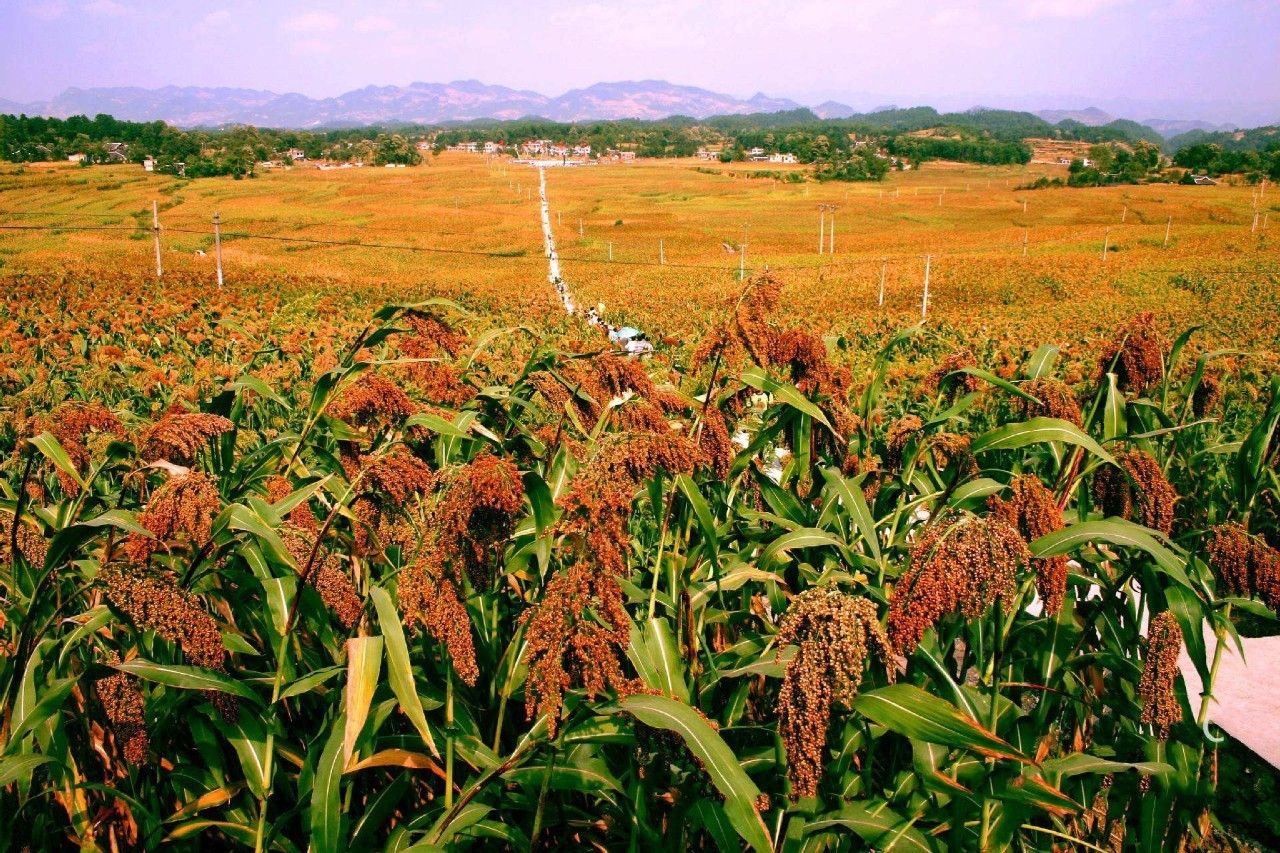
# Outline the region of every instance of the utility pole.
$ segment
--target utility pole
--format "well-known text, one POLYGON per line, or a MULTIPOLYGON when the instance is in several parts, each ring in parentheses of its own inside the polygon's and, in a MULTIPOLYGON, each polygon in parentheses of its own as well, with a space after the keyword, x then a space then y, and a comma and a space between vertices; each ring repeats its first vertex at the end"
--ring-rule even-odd
POLYGON ((1109 228, 1105 230, 1104 239, 1104 245, 1102 251, 1102 260, 1105 262, 1109 245, 1109 234, 1110 230, 1109 228))
POLYGON ((927 319, 927 312, 929 297, 929 288, 931 255, 926 255, 926 260, 922 298, 922 320, 927 319))
POLYGON ((660 264, 665 265, 664 241, 660 238, 659 244, 659 248, 660 264))
POLYGON ((1128 207, 1125 205, 1122 212, 1122 224, 1126 222, 1127 217, 1127 213, 1128 207))
POLYGON ((217 285, 219 289, 222 289, 224 282, 220 237, 220 212, 215 212, 213 216, 213 221, 215 236, 215 251, 217 278, 217 285))
POLYGON ((745 260, 746 244, 744 243, 740 245, 740 256, 739 279, 740 282, 744 281, 745 277, 745 260))
POLYGON ((156 264, 156 273, 158 280, 163 274, 161 253, 160 230, 160 226, 158 218, 158 203, 153 199, 153 224, 154 244, 156 264))
POLYGON ((1024 229, 1023 252, 1023 257, 1027 257, 1028 249, 1029 229, 1024 229))
POLYGON ((1171 233, 1172 216, 1170 215, 1168 218, 1167 223, 1163 246, 1167 248, 1169 241, 1171 233))
POLYGON ((557 227, 560 227, 562 224, 562 212, 557 210, 557 227))
POLYGON ((879 287, 879 294, 878 305, 883 307, 886 276, 887 266, 887 259, 882 258, 879 287))
POLYGON ((1023 210, 1022 211, 1024 215, 1025 216, 1027 212, 1027 200, 1023 198, 1022 202, 1022 206, 1023 210))
POLYGON ((608 241, 608 259, 611 263, 613 260, 613 246, 612 241, 608 241))
POLYGON ((835 223, 835 217, 833 209, 830 220, 829 231, 830 235, 828 249, 828 254, 834 255, 835 223))
MULTIPOLYGON (((829 204, 819 204, 820 216, 820 222, 818 252, 820 255, 824 253, 824 247, 827 238, 825 222, 826 214, 831 213, 832 230, 834 227, 834 217, 835 205, 829 204)), ((831 233, 834 234, 834 229, 831 233)))

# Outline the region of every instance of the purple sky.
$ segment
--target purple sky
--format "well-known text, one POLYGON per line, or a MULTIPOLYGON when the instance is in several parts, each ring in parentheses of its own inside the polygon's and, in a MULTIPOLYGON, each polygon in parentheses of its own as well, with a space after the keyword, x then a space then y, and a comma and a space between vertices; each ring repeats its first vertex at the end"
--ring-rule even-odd
POLYGON ((1255 123, 1280 121, 1280 2, 1273 0, 760 0, 547 2, 543 0, 392 0, 283 2, 279 0, 0 0, 0 98, 24 102, 48 99, 69 86, 166 85, 237 86, 328 97, 360 86, 472 78, 552 94, 600 81, 657 78, 745 96, 761 91, 811 104, 831 97, 864 109, 883 103, 928 103, 948 110, 979 105, 1030 108, 1099 106, 1137 118, 1177 117, 1255 123))

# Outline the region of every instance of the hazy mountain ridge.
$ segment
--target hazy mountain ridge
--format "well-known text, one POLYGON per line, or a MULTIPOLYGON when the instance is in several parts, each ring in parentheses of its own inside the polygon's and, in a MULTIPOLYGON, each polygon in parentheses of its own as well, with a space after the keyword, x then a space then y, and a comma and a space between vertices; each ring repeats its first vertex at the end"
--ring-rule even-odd
POLYGON ((705 89, 653 80, 599 83, 551 98, 536 92, 466 80, 441 84, 416 82, 406 86, 370 86, 321 100, 300 94, 218 87, 107 88, 71 89, 46 102, 24 104, 0 100, 0 111, 65 118, 77 114, 107 113, 124 120, 141 121, 161 120, 180 127, 211 126, 241 123, 268 126, 303 128, 380 123, 435 123, 483 118, 508 119, 536 116, 559 121, 603 120, 632 118, 659 119, 674 115, 707 116, 781 111, 800 107, 796 102, 759 93, 747 100, 705 89))
MULTIPOLYGON (((245 124, 284 128, 311 128, 400 123, 436 124, 457 121, 538 117, 559 121, 661 119, 676 115, 696 118, 782 112, 804 108, 794 100, 759 93, 745 99, 698 87, 653 80, 603 82, 550 97, 534 91, 487 84, 474 80, 460 80, 447 83, 414 82, 406 86, 369 86, 327 98, 243 88, 193 86, 70 88, 49 101, 26 104, 0 99, 0 112, 59 117, 105 113, 130 122, 160 120, 181 127, 245 124)), ((1032 113, 1046 122, 1102 126, 1124 121, 1097 107, 1081 109, 1050 109, 1032 113)), ((1142 122, 1166 138, 1192 131, 1233 130, 1231 126, 1186 119, 1152 119, 1142 122)), ((841 119, 863 114, 846 103, 828 100, 811 108, 814 115, 824 119, 841 119)))

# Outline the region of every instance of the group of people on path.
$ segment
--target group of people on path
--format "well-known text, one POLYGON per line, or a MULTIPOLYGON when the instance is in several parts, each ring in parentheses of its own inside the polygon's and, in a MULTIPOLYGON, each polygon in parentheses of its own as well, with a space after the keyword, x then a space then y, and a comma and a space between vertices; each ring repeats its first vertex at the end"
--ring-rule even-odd
MULTIPOLYGON (((544 245, 549 264, 548 278, 554 287, 567 313, 573 315, 577 313, 577 306, 572 293, 560 274, 559 262, 551 226, 549 206, 546 193, 545 171, 540 168, 539 173, 541 218, 544 234, 544 245)), ((603 318, 605 307, 602 302, 588 309, 586 316, 588 324, 605 332, 610 342, 629 355, 643 356, 654 352, 654 347, 642 331, 630 326, 616 327, 603 318)))

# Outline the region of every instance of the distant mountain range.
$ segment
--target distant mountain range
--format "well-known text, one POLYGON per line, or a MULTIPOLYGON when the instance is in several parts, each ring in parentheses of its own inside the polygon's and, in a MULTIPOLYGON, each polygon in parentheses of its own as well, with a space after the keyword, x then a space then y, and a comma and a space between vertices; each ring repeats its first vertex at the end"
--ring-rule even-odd
MULTIPOLYGON (((772 98, 760 93, 746 100, 704 89, 652 80, 597 84, 550 97, 535 92, 467 80, 441 84, 416 82, 406 86, 370 86, 330 98, 315 99, 299 94, 245 89, 167 86, 159 89, 125 88, 70 88, 48 102, 23 104, 0 100, 0 111, 64 118, 76 114, 106 113, 127 121, 162 120, 181 127, 214 126, 239 123, 274 127, 309 128, 398 122, 428 124, 486 118, 515 119, 534 116, 559 121, 626 119, 659 119, 678 114, 699 118, 715 115, 761 113, 798 109, 801 105, 788 99, 772 98)), ((835 104, 834 108, 852 113, 853 109, 835 104)))
MULTIPOLYGON (((1139 123, 1150 127, 1167 139, 1194 130, 1202 130, 1211 132, 1236 130, 1236 126, 1231 124, 1215 124, 1208 121, 1152 118, 1143 120, 1139 123)), ((1065 120, 1073 120, 1089 126, 1101 126, 1116 121, 1118 117, 1096 107, 1091 107, 1080 110, 1040 110, 1034 114, 1053 125, 1065 120)))
MULTIPOLYGON (((104 88, 70 88, 47 102, 19 103, 0 99, 0 113, 22 113, 63 118, 73 115, 106 113, 123 120, 142 121, 161 120, 180 127, 244 124, 283 128, 312 128, 394 123, 436 124, 453 121, 539 117, 557 121, 660 119, 675 115, 703 118, 710 116, 777 112, 803 108, 797 101, 757 94, 747 100, 701 88, 653 80, 599 83, 551 97, 532 91, 466 80, 440 84, 417 82, 404 86, 369 86, 334 97, 317 99, 298 94, 239 88, 168 86, 156 89, 132 87, 104 88)), ((1068 119, 1095 126, 1109 123, 1116 118, 1095 106, 1079 110, 1042 110, 1035 114, 1052 124, 1068 119)), ((1168 138, 1191 130, 1233 130, 1231 126, 1191 120, 1149 119, 1143 122, 1168 138)), ((854 107, 830 99, 810 108, 819 118, 846 118, 859 114, 854 107)))

